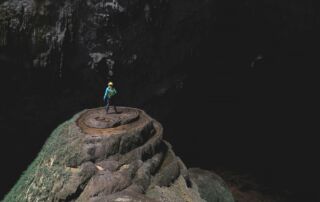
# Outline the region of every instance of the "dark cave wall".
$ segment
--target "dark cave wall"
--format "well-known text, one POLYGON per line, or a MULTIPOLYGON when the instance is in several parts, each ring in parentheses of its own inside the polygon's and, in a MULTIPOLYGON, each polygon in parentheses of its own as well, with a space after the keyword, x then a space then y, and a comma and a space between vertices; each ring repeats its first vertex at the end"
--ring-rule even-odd
POLYGON ((236 1, 154 1, 149 3, 154 6, 152 12, 153 22, 149 24, 145 22, 144 5, 149 1, 122 1, 118 2, 127 10, 121 12, 103 7, 100 3, 105 1, 79 1, 12 1, 9 5, 2 4, 1 17, 1 65, 6 70, 3 74, 3 83, 13 83, 21 88, 19 95, 26 93, 30 97, 30 92, 38 88, 38 94, 46 91, 63 91, 73 93, 69 99, 83 100, 82 96, 86 94, 87 99, 81 106, 91 103, 95 105, 100 102, 95 92, 102 92, 107 78, 111 78, 115 80, 122 92, 120 102, 127 104, 141 105, 145 102, 143 96, 147 99, 156 96, 154 92, 162 92, 170 82, 163 81, 169 76, 173 82, 170 86, 180 82, 179 78, 183 78, 187 68, 183 64, 188 58, 196 56, 200 45, 213 41, 210 37, 220 37, 222 42, 229 43, 230 47, 221 45, 216 48, 212 45, 217 54, 228 55, 230 51, 235 53, 243 52, 250 61, 258 51, 270 48, 270 44, 290 38, 299 37, 307 32, 312 30, 319 21, 316 1, 236 1), (245 44, 241 44, 237 49, 231 46, 238 42, 242 33, 245 44), (251 47, 244 51, 242 45, 251 47), (108 72, 112 71, 112 77, 108 72), (61 86, 60 90, 56 86, 61 86))
POLYGON ((6 70, 3 74, 3 83, 14 83, 20 87, 20 94, 30 96, 30 92, 38 88, 35 93, 41 94, 47 91, 71 93, 69 98, 79 100, 87 99, 81 106, 91 103, 96 106, 100 101, 96 92, 102 92, 107 78, 115 80, 122 92, 119 96, 119 103, 141 105, 148 102, 151 98, 165 92, 165 88, 176 85, 184 78, 188 68, 184 64, 190 57, 196 58, 202 45, 214 41, 213 37, 218 37, 227 44, 210 45, 213 52, 223 55, 242 53, 249 61, 259 52, 272 49, 271 45, 279 41, 302 36, 312 30, 319 21, 316 1, 224 1, 118 1, 124 11, 103 6, 108 1, 35 1, 25 0, 23 1, 8 1, 12 4, 3 3, 1 7, 1 62, 1 66, 6 70), (153 19, 152 23, 146 23, 144 9, 145 4, 150 4, 152 8, 151 15, 153 19), (231 46, 239 42, 243 36, 243 43, 235 48, 231 46), (243 51, 243 46, 250 46, 243 51))

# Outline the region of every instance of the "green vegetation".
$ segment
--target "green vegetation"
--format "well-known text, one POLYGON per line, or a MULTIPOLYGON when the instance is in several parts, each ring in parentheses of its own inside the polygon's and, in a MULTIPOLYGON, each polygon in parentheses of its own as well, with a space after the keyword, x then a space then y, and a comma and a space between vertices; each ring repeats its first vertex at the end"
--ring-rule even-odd
MULTIPOLYGON (((71 172, 66 172, 65 166, 56 166, 59 165, 64 164, 69 157, 67 154, 74 148, 69 148, 68 144, 69 138, 68 139, 69 133, 68 128, 70 121, 67 121, 54 130, 50 136, 47 140, 41 151, 35 159, 30 165, 23 173, 18 181, 8 194, 5 196, 4 201, 7 202, 28 201, 29 200, 34 201, 34 196, 41 200, 41 196, 48 196, 48 194, 52 189, 57 178, 64 183, 69 177, 71 172), (33 189, 37 187, 41 187, 42 189, 33 189), (42 193, 35 193, 36 190, 40 192, 42 193), (34 182, 42 183, 40 184, 35 184, 34 182)), ((42 200, 46 200, 43 197, 42 200)))

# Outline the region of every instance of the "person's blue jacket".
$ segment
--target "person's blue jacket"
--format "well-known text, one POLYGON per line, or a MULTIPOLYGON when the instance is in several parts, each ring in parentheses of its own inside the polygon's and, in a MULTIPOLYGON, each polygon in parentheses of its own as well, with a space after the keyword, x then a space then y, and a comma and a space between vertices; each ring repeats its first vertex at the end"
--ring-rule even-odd
POLYGON ((111 87, 107 87, 105 91, 104 97, 103 98, 104 100, 109 99, 115 95, 117 94, 117 93, 116 89, 112 87, 111 89, 111 87))

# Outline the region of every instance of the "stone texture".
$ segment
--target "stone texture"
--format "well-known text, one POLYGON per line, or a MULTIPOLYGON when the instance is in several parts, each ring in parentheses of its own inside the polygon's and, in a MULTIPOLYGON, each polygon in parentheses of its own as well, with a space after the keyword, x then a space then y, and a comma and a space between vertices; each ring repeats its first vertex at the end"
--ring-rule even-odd
POLYGON ((207 201, 210 202, 218 202, 223 201, 230 202, 234 201, 232 195, 229 190, 227 185, 222 179, 222 178, 215 174, 215 173, 197 168, 191 168, 193 169, 189 169, 189 173, 190 177, 191 180, 198 185, 198 189, 201 197, 207 201))
POLYGON ((106 114, 103 108, 85 110, 77 114, 70 120, 59 126, 48 139, 39 155, 21 177, 14 187, 6 196, 4 201, 77 201, 81 202, 94 201, 172 201, 178 202, 189 201, 220 201, 233 202, 232 197, 220 178, 208 172, 194 169, 189 173, 185 165, 174 153, 170 144, 162 139, 163 129, 160 123, 150 117, 144 112, 138 109, 119 107, 120 113, 106 114), (103 124, 118 121, 118 125, 103 124), (210 185, 210 188, 203 188, 210 185), (211 180, 205 182, 207 178, 211 180))

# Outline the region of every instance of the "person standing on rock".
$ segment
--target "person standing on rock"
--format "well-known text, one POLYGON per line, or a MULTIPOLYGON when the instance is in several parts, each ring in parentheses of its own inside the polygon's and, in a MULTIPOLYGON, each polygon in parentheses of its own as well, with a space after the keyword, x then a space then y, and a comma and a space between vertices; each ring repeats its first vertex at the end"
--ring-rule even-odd
POLYGON ((116 113, 118 113, 117 110, 116 106, 113 102, 113 99, 112 98, 117 94, 117 90, 113 87, 113 82, 109 82, 108 85, 108 86, 105 91, 104 96, 103 98, 106 106, 105 105, 106 112, 108 115, 108 111, 111 104, 112 104, 116 113))

